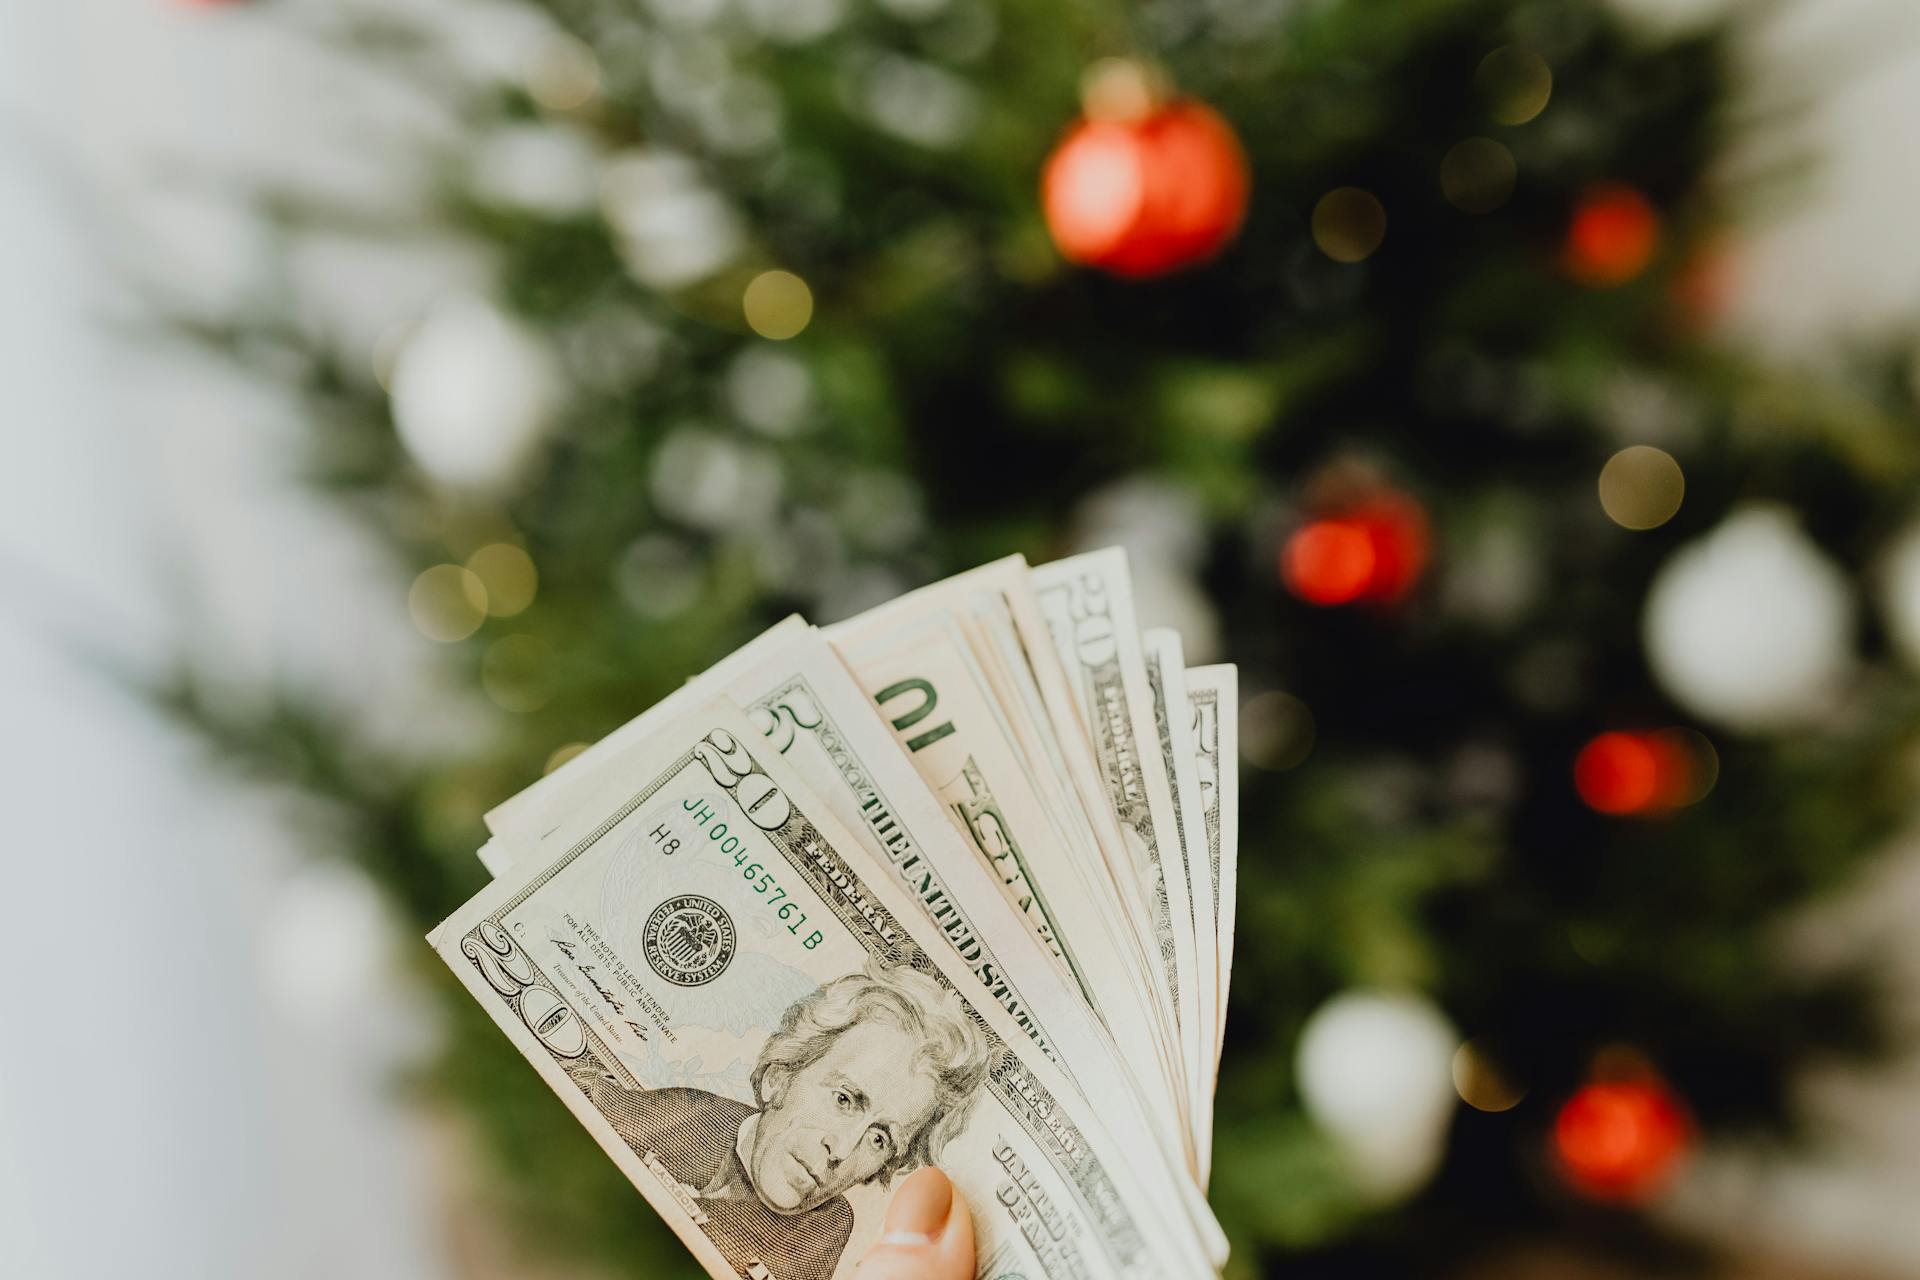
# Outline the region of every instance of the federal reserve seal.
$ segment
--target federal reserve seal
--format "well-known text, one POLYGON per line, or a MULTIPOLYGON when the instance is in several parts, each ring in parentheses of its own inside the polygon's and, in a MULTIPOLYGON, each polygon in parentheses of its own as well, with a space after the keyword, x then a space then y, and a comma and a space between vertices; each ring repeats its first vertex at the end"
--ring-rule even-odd
POLYGON ((734 924, 720 903, 700 895, 678 895, 663 902, 650 914, 642 934, 642 948, 647 961, 658 975, 676 985, 691 987, 709 983, 725 971, 738 949, 734 924))

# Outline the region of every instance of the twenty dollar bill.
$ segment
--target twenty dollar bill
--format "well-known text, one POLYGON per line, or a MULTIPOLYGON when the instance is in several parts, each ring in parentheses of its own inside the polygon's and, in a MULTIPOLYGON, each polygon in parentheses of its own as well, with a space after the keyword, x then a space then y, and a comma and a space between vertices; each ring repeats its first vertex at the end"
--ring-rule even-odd
POLYGON ((1059 1072, 980 985, 897 884, 730 701, 714 701, 659 727, 643 756, 573 803, 533 857, 518 860, 432 936, 437 951, 713 1276, 807 1280, 848 1275, 876 1231, 890 1182, 913 1167, 938 1161, 974 1207, 982 1277, 1155 1277, 1211 1274, 1205 1248, 1184 1212, 1147 1190, 1133 1167, 1161 1156, 1116 1141, 1059 1072))

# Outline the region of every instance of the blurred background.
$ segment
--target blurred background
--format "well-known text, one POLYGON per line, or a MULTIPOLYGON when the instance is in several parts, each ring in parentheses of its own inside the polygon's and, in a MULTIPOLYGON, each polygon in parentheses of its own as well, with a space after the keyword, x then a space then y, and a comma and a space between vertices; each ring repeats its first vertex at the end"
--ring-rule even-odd
POLYGON ((1235 1243, 1232 1276, 1920 1276, 1920 932, 1914 792, 1920 655, 1920 12, 1890 1, 1523 0, 539 0, 355 4, 70 0, 0 9, 0 347, 9 460, 0 470, 0 633, 12 1016, 0 1041, 0 1272, 23 1277, 589 1277, 690 1275, 678 1246, 416 940, 480 884, 481 813, 793 608, 823 623, 990 556, 1127 544, 1146 618, 1182 628, 1190 660, 1241 664, 1241 929, 1211 1196, 1235 1243))

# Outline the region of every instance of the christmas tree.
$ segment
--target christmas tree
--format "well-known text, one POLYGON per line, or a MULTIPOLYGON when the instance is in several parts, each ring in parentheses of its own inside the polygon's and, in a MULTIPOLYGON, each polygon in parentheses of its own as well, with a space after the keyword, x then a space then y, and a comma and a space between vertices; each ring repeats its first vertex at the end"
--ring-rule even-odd
MULTIPOLYGON (((1714 337, 1715 273, 1747 194, 1724 177, 1737 91, 1735 31, 1649 35, 1591 0, 1065 5, 1003 0, 528 0, 517 74, 475 72, 440 28, 355 9, 331 33, 350 54, 439 97, 456 127, 417 157, 426 192, 401 226, 361 220, 312 191, 261 189, 259 211, 287 234, 443 235, 485 255, 490 288, 442 302, 373 353, 339 342, 307 299, 275 291, 240 313, 168 315, 178 334, 278 378, 307 405, 314 476, 385 537, 413 577, 406 608, 486 714, 489 731, 440 759, 388 758, 346 715, 286 689, 212 695, 189 659, 162 696, 236 758, 336 803, 336 840, 424 928, 479 884, 480 814, 791 609, 824 622, 987 557, 1127 543, 1148 614, 1183 628, 1191 661, 1237 660, 1245 699, 1240 932, 1212 1194, 1245 1276, 1311 1257, 1322 1274, 1438 1273, 1520 1237, 1656 1254, 1679 1247, 1638 1212, 1703 1139, 1797 1134, 1789 1084, 1809 1061, 1882 1047, 1870 973, 1792 968, 1769 943, 1782 918, 1855 870, 1903 817, 1920 637, 1920 544, 1902 537, 1919 462, 1912 395, 1898 361, 1869 355, 1844 383, 1759 366, 1714 337)), ((464 997, 449 991, 450 1039, 433 1083, 471 1115, 529 1249, 587 1254, 625 1275, 693 1274, 651 1214, 464 997)))

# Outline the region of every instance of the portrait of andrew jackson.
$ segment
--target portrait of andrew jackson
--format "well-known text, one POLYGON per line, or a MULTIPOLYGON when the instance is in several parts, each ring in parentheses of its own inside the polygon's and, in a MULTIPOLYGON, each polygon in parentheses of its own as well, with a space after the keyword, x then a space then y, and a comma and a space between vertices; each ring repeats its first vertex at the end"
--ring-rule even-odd
POLYGON ((836 979, 793 1003, 763 1046, 751 1076, 752 1098, 741 1100, 687 1087, 630 1091, 599 1075, 579 1083, 630 1149, 657 1170, 664 1166, 707 1219, 702 1229, 739 1274, 789 1280, 829 1280, 852 1233, 853 1213, 844 1192, 865 1183, 888 1184, 897 1176, 937 1161, 947 1140, 964 1129, 990 1065, 990 1041, 967 1015, 958 995, 910 967, 874 967, 836 979))

